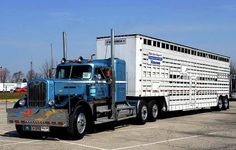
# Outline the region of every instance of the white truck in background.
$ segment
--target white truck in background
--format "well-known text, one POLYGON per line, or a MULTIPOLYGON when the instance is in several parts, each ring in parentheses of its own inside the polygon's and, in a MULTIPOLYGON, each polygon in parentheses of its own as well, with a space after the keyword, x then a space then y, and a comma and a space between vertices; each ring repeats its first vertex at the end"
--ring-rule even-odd
POLYGON ((20 83, 0 83, 0 92, 14 92, 16 88, 22 88, 27 87, 27 82, 24 82, 20 83))
POLYGON ((0 83, 0 92, 14 92, 15 88, 16 90, 17 84, 17 83, 0 83))

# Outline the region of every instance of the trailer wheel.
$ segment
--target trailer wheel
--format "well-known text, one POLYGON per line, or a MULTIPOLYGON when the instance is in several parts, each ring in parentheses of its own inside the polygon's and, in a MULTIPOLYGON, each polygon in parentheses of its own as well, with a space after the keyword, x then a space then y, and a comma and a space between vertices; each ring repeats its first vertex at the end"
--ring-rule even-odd
POLYGON ((149 102, 148 105, 148 117, 149 121, 152 121, 153 122, 157 120, 158 116, 158 110, 159 112, 158 107, 158 106, 156 102, 156 101, 153 100, 149 102))
POLYGON ((218 103, 216 107, 217 112, 218 111, 221 111, 223 107, 223 101, 221 96, 218 101, 218 103))
POLYGON ((147 105, 145 101, 141 100, 139 106, 138 107, 137 116, 136 120, 138 124, 145 124, 147 122, 148 116, 148 109, 147 105))
POLYGON ((81 139, 83 138, 88 127, 88 120, 87 122, 88 118, 86 112, 82 107, 83 106, 78 106, 75 110, 71 115, 69 119, 69 124, 68 131, 70 138, 75 139, 81 139))
POLYGON ((223 110, 227 110, 229 107, 229 101, 227 97, 223 97, 222 104, 223 102, 222 109, 223 110))
POLYGON ((164 117, 164 116, 167 111, 167 107, 165 102, 164 101, 160 103, 159 112, 159 116, 164 117))

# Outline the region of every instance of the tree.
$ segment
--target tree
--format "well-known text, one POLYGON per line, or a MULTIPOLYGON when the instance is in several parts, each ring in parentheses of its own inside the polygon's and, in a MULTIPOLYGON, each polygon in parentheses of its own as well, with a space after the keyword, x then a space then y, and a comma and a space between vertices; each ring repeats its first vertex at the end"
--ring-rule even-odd
POLYGON ((236 75, 236 64, 233 62, 231 62, 230 65, 230 75, 236 75))
POLYGON ((43 65, 41 69, 42 77, 47 78, 53 78, 55 75, 55 71, 52 67, 52 65, 47 62, 49 61, 46 61, 43 65))
POLYGON ((15 82, 21 82, 22 81, 24 77, 24 73, 21 71, 17 72, 12 75, 12 81, 15 82))
POLYGON ((7 82, 10 78, 10 73, 8 69, 6 68, 2 68, 1 66, 0 71, 0 77, 1 81, 0 79, 1 83, 3 83, 7 82))
POLYGON ((37 74, 33 71, 35 70, 29 70, 26 76, 27 79, 30 80, 34 79, 36 75, 37 74))
POLYGON ((28 80, 32 80, 32 79, 40 77, 40 75, 33 70, 33 63, 31 60, 30 65, 30 69, 27 74, 26 77, 28 80))
POLYGON ((41 69, 42 75, 41 73, 42 77, 47 78, 53 78, 55 76, 56 72, 55 73, 55 68, 53 68, 54 64, 53 57, 53 46, 51 42, 50 46, 51 50, 50 48, 51 52, 50 64, 47 60, 45 63, 44 63, 41 69))

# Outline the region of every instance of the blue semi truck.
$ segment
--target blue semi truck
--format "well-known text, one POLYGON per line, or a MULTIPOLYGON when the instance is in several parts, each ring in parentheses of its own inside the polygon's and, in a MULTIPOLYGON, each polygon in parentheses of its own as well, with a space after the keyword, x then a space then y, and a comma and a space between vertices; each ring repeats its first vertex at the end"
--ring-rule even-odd
POLYGON ((65 128, 70 137, 77 139, 83 138, 86 132, 93 128, 95 124, 111 122, 116 122, 121 120, 133 118, 139 124, 144 124, 148 121, 155 121, 161 113, 168 111, 201 109, 204 108, 213 108, 219 110, 225 110, 229 108, 228 96, 229 94, 229 82, 227 74, 229 73, 229 58, 225 56, 188 47, 183 45, 141 35, 131 35, 117 36, 115 41, 113 30, 110 37, 102 37, 97 39, 97 58, 105 58, 102 56, 107 56, 107 46, 111 48, 110 57, 106 59, 84 59, 81 57, 75 60, 67 60, 66 53, 66 39, 64 33, 63 56, 61 63, 57 66, 55 79, 34 79, 28 82, 28 95, 15 103, 14 108, 7 109, 8 123, 15 123, 16 129, 19 134, 24 136, 37 132, 49 132, 56 128, 65 128), (116 42, 116 55, 123 59, 114 58, 114 45, 116 42))
MULTIPOLYGON (((28 82, 28 92, 27 96, 19 100, 15 103, 14 108, 7 109, 8 119, 8 123, 15 123, 16 129, 21 136, 25 136, 33 132, 50 132, 53 127, 65 127, 70 137, 78 139, 83 138, 86 131, 92 128, 94 124, 97 124, 109 122, 115 122, 121 120, 132 118, 137 118, 137 123, 141 124, 145 124, 148 118, 148 107, 146 102, 142 100, 127 100, 126 95, 126 65, 125 61, 112 56, 108 59, 103 59, 97 60, 80 58, 76 60, 67 60, 65 54, 66 49, 64 52, 64 57, 59 65, 57 66, 55 79, 35 79, 28 82)), ((149 116, 150 119, 155 120, 159 111, 155 102, 152 111, 152 117, 149 116)), ((114 43, 114 36, 112 35, 112 40, 114 43)))

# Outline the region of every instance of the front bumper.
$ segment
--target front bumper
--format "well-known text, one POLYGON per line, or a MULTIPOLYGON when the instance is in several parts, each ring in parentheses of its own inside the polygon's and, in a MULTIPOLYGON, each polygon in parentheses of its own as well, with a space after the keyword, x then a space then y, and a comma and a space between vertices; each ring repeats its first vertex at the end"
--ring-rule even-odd
POLYGON ((20 125, 42 125, 51 126, 64 127, 68 127, 68 122, 69 118, 68 111, 67 109, 48 109, 30 108, 10 108, 12 109, 7 109, 7 119, 8 123, 14 123, 20 125))

